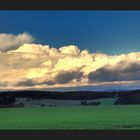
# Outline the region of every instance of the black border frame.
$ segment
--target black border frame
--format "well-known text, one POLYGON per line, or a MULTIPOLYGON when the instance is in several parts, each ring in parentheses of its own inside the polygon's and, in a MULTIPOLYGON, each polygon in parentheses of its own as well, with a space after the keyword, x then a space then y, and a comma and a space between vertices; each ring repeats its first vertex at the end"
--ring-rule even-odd
POLYGON ((140 8, 140 2, 136 0, 131 1, 121 0, 0 0, 0 9, 3 10, 139 10, 140 8))
POLYGON ((51 139, 62 140, 60 139, 69 140, 139 140, 140 135, 140 131, 138 130, 118 130, 1 130, 0 133, 0 138, 5 140, 10 139, 18 140, 22 139, 31 140, 47 140, 51 139))
MULTIPOLYGON (((139 2, 135 0, 128 1, 122 0, 93 0, 1 0, 0 3, 0 10, 140 10, 140 2, 139 2)), ((96 139, 100 140, 104 139, 111 140, 139 140, 140 138, 140 130, 0 130, 0 138, 7 139, 30 139, 37 140, 35 139, 42 140, 54 139, 75 140, 79 140, 77 139, 84 140, 82 139, 89 140, 96 140, 96 139)))

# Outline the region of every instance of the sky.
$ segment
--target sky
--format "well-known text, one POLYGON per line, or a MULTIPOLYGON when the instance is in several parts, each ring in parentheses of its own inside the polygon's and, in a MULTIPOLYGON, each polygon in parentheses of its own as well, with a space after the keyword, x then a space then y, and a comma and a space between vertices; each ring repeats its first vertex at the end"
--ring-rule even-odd
POLYGON ((140 65, 140 11, 100 11, 93 11, 0 11, 0 61, 1 59, 0 68, 0 89, 12 89, 27 88, 40 89, 72 87, 86 86, 95 87, 94 89, 102 87, 114 88, 131 87, 139 87, 140 65))
POLYGON ((0 11, 0 32, 4 33, 8 33, 17 34, 24 32, 28 32, 36 38, 36 42, 45 44, 49 44, 51 46, 58 48, 62 46, 69 45, 76 45, 80 47, 80 49, 87 49, 91 52, 99 51, 104 53, 111 54, 115 54, 128 53, 134 51, 139 51, 140 39, 140 27, 139 29, 140 21, 140 11, 117 11, 112 11, 0 11))

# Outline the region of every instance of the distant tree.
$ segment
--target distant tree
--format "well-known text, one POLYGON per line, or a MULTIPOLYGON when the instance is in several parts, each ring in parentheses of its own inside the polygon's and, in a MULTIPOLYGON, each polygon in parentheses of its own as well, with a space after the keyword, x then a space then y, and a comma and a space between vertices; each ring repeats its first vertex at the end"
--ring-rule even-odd
POLYGON ((24 107, 24 103, 20 103, 19 102, 18 107, 24 107))
POLYGON ((45 107, 45 104, 42 104, 39 106, 44 107, 45 107))
POLYGON ((9 97, 11 96, 7 97, 8 103, 8 104, 11 103, 9 104, 14 103, 15 103, 16 100, 15 97, 11 97, 13 96, 9 97))
POLYGON ((102 104, 98 101, 95 101, 90 104, 92 105, 98 105, 102 104))
POLYGON ((6 96, 4 98, 3 96, 2 103, 3 105, 7 105, 8 104, 8 100, 6 96))
POLYGON ((85 101, 81 101, 81 105, 87 105, 87 100, 83 100, 85 101))

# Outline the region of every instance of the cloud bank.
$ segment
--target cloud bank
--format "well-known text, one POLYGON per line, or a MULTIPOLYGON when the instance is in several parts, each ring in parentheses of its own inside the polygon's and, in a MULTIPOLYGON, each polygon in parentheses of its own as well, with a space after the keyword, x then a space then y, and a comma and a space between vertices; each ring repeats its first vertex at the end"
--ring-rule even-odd
POLYGON ((77 86, 94 85, 102 85, 107 84, 111 85, 118 84, 128 84, 140 81, 140 52, 133 52, 128 54, 114 55, 113 56, 101 53, 91 53, 87 50, 80 50, 78 46, 73 45, 65 46, 58 49, 51 47, 48 45, 42 45, 40 44, 28 43, 33 41, 33 37, 26 33, 16 35, 0 34, 0 51, 1 49, 0 56, 0 89, 6 89, 10 88, 14 89, 21 88, 25 89, 26 88, 52 88, 77 86))

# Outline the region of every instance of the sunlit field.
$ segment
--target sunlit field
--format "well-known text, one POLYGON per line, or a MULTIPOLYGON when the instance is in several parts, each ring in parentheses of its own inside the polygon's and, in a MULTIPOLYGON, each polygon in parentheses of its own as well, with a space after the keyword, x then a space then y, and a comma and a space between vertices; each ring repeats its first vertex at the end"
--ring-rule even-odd
POLYGON ((0 111, 0 129, 16 129, 20 130, 26 129, 24 130, 35 129, 43 130, 66 129, 98 129, 140 129, 140 105, 108 105, 101 105, 99 106, 69 106, 65 107, 61 106, 43 107, 36 107, 14 108, 1 108, 0 111))

